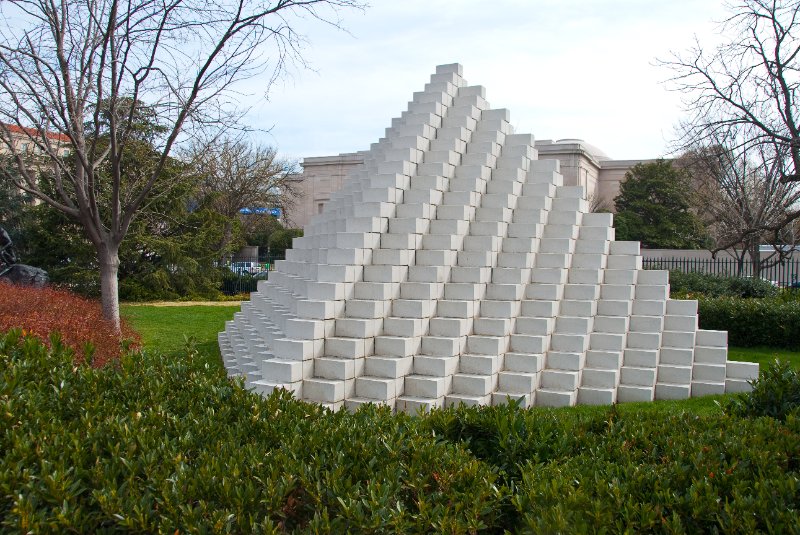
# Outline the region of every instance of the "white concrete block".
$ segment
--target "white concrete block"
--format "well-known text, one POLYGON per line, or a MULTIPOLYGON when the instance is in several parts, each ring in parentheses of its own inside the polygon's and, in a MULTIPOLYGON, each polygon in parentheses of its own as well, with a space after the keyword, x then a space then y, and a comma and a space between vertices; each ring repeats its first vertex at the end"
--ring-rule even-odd
POLYGON ((715 347, 699 346, 699 345, 694 348, 694 363, 713 364, 724 365, 727 360, 727 347, 715 347))
POLYGON ((415 355, 413 358, 414 362, 413 367, 413 372, 418 375, 423 375, 435 377, 446 377, 451 376, 457 372, 459 363, 459 357, 451 356, 415 355))
POLYGON ((727 331, 718 331, 698 329, 696 332, 696 344, 699 346, 718 347, 722 348, 727 347, 728 344, 727 331))
POLYGON ((731 361, 726 362, 726 378, 731 379, 754 380, 758 378, 759 372, 759 367, 758 363, 731 361))
POLYGON ((698 302, 695 300, 677 300, 669 299, 666 303, 666 313, 670 315, 690 316, 697 315, 697 310, 698 302))

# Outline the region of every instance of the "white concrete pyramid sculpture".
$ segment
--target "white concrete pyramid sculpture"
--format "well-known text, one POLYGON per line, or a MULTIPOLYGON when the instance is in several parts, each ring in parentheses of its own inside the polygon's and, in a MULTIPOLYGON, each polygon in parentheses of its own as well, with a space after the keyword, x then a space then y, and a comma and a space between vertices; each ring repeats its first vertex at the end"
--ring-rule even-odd
POLYGON ((759 365, 727 361, 727 332, 698 330, 697 301, 669 300, 668 271, 643 270, 638 242, 615 242, 611 213, 588 213, 583 187, 564 186, 557 160, 538 160, 532 135, 513 134, 507 109, 489 109, 483 87, 466 85, 460 64, 442 65, 380 140, 363 154, 365 163, 330 200, 286 255, 218 338, 229 375, 245 375, 247 385, 264 394, 283 387, 301 398, 335 408, 377 403, 409 412, 459 403, 488 405, 519 399, 523 405, 561 406, 679 398, 749 389, 759 365))

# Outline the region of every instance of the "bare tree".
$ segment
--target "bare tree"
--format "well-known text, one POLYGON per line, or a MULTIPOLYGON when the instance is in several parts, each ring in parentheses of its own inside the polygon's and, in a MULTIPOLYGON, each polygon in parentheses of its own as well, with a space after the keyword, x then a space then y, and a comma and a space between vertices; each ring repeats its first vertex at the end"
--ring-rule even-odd
POLYGON ((800 181, 800 120, 797 101, 800 84, 800 24, 800 0, 738 0, 727 4, 731 14, 722 24, 721 30, 729 39, 712 50, 706 50, 698 40, 692 49, 660 63, 676 72, 670 80, 674 89, 686 93, 684 104, 691 117, 683 124, 679 145, 685 150, 699 145, 710 146, 719 138, 731 138, 726 132, 729 128, 747 125, 748 138, 734 136, 739 145, 727 148, 736 149, 762 144, 775 145, 777 153, 785 154, 792 164, 783 169, 781 179, 785 181, 800 181))
POLYGON ((304 38, 295 31, 296 17, 311 17, 336 25, 338 8, 360 7, 358 0, 136 0, 19 0, 0 4, 0 142, 13 157, 19 173, 6 175, 15 185, 79 221, 97 252, 101 276, 102 305, 105 318, 119 322, 118 281, 119 247, 138 211, 146 202, 174 147, 198 128, 223 125, 234 117, 233 84, 254 75, 267 72, 279 77, 289 61, 301 61, 300 48, 304 38), (154 141, 161 155, 154 169, 139 180, 123 180, 122 155, 133 133, 137 101, 154 108, 165 131, 154 141), (55 173, 53 194, 42 190, 20 147, 19 136, 49 159, 55 173), (100 190, 110 192, 108 204, 101 202, 100 190), (109 143, 98 143, 105 136, 109 143))
MULTIPOLYGON (((300 192, 297 181, 297 166, 295 162, 278 158, 275 148, 255 145, 241 140, 224 139, 195 145, 184 155, 199 178, 199 199, 229 219, 220 249, 224 248, 232 238, 232 221, 239 216, 242 209, 280 208, 286 222, 300 192)), ((246 233, 250 230, 254 223, 253 217, 268 216, 256 213, 242 218, 246 233)))
POLYGON ((698 215, 702 218, 714 241, 712 254, 727 249, 738 261, 741 274, 745 262, 749 258, 752 274, 758 277, 764 268, 784 260, 788 256, 795 241, 794 220, 800 217, 800 188, 796 182, 786 182, 784 168, 788 159, 784 146, 765 144, 749 145, 737 138, 748 137, 747 125, 740 127, 731 127, 711 145, 698 147, 683 156, 679 161, 692 171, 698 215), (764 244, 772 245, 770 252, 761 252, 764 244))

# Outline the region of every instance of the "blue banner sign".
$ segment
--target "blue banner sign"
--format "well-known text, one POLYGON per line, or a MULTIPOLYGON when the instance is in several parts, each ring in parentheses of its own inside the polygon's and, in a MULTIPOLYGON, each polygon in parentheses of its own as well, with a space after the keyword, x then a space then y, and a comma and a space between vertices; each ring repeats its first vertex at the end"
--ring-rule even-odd
POLYGON ((281 217, 282 213, 281 208, 272 208, 260 207, 252 208, 246 207, 240 209, 239 212, 244 215, 257 214, 268 214, 273 216, 277 218, 281 217))

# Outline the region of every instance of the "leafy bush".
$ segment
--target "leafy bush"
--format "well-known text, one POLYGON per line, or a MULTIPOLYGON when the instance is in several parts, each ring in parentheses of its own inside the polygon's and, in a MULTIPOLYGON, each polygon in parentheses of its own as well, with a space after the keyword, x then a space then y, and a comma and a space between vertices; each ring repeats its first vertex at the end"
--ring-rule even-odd
POLYGON ((293 244, 292 242, 293 238, 303 236, 303 229, 282 229, 271 233, 268 240, 270 250, 273 255, 280 255, 284 253, 286 249, 291 249, 293 244))
POLYGON ((726 407, 728 413, 741 417, 752 417, 767 416, 783 420, 790 414, 794 412, 799 416, 797 412, 800 407, 800 371, 793 368, 790 363, 776 360, 768 367, 761 370, 758 379, 752 383, 754 387, 752 391, 738 395, 732 399, 726 407))
POLYGON ((137 341, 138 337, 123 320, 121 334, 116 332, 113 325, 104 319, 100 305, 97 301, 80 297, 70 292, 49 287, 40 289, 14 285, 0 281, 0 332, 15 328, 19 328, 45 342, 49 341, 51 333, 58 332, 65 345, 73 349, 79 360, 90 360, 92 365, 100 367, 120 356, 122 340, 137 341))
POLYGON ((0 531, 17 532, 318 532, 457 533, 548 532, 793 532, 800 498, 800 422, 790 415, 784 423, 771 418, 743 419, 732 416, 661 415, 629 406, 587 410, 521 410, 512 406, 439 410, 418 419, 369 406, 354 414, 336 413, 292 399, 283 391, 264 399, 228 381, 222 370, 212 371, 194 351, 177 360, 149 354, 123 356, 119 366, 97 370, 72 364, 70 352, 57 344, 49 351, 37 341, 12 332, 0 339, 0 531))
POLYGON ((686 273, 676 270, 671 270, 669 275, 671 295, 678 297, 683 297, 689 294, 693 296, 757 298, 774 297, 779 296, 780 290, 768 281, 756 278, 724 277, 708 274, 690 272, 686 273))
POLYGON ((698 307, 699 323, 701 328, 715 330, 728 330, 729 345, 740 347, 765 346, 783 348, 793 348, 800 347, 800 301, 794 300, 787 301, 781 298, 749 299, 722 297, 718 298, 700 298, 698 307))

